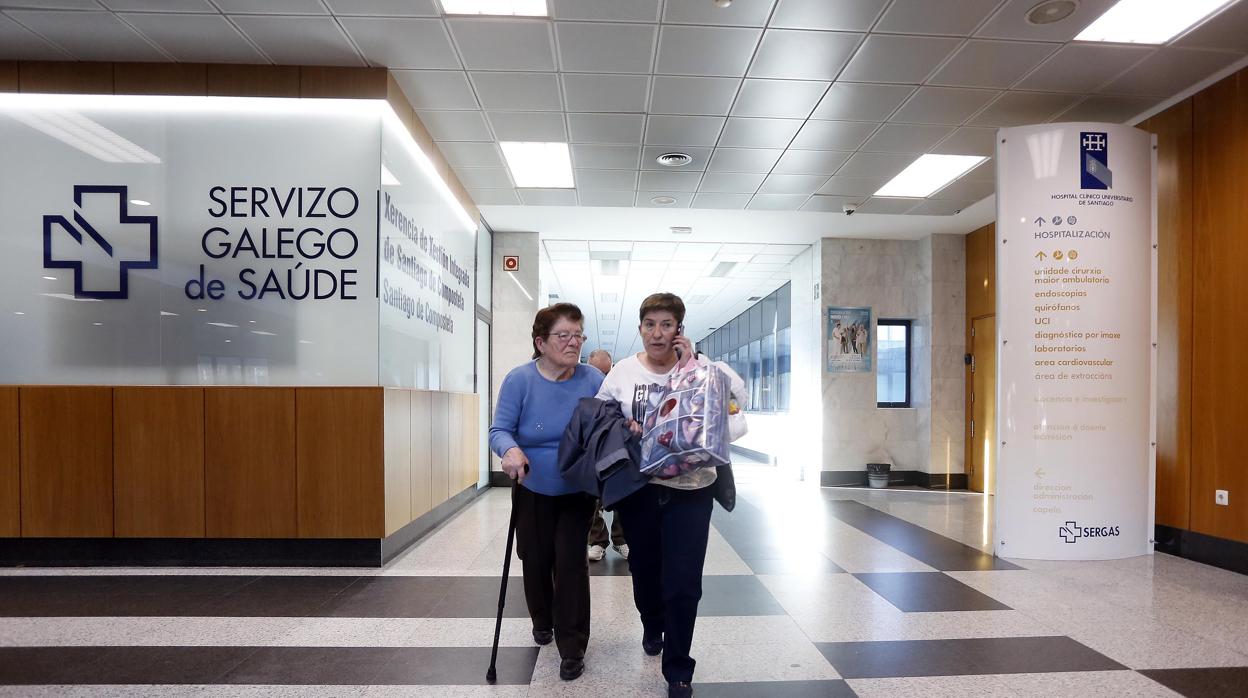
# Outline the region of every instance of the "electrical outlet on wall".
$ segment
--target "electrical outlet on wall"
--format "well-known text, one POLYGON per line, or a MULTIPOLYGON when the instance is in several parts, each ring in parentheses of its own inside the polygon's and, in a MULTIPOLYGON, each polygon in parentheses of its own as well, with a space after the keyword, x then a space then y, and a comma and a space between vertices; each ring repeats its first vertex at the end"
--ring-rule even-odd
POLYGON ((1215 503, 1218 505, 1229 506, 1229 494, 1228 490, 1215 490, 1215 503))

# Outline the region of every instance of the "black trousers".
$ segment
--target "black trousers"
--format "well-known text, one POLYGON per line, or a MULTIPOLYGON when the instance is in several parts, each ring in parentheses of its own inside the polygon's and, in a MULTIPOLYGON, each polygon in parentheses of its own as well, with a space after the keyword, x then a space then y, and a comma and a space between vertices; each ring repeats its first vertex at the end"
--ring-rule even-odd
POLYGON ((585 544, 596 499, 584 493, 550 496, 532 492, 519 484, 513 487, 513 505, 516 517, 517 553, 522 561, 525 597, 534 629, 553 629, 556 645, 562 658, 579 658, 584 656, 590 633, 590 589, 585 544))
POLYGON ((605 514, 601 507, 601 500, 597 500, 595 508, 588 540, 588 545, 599 545, 605 549, 610 543, 616 546, 624 545, 626 541, 620 515, 616 513, 612 514, 612 523, 610 527, 610 534, 608 538, 608 528, 605 521, 605 514))
POLYGON ((696 661, 689 656, 702 588, 702 575, 707 547, 713 502, 712 487, 695 490, 680 490, 655 484, 650 484, 617 504, 617 512, 622 516, 630 547, 629 566, 633 581, 634 599, 646 635, 653 637, 662 632, 664 636, 662 671, 667 682, 692 681, 696 661))

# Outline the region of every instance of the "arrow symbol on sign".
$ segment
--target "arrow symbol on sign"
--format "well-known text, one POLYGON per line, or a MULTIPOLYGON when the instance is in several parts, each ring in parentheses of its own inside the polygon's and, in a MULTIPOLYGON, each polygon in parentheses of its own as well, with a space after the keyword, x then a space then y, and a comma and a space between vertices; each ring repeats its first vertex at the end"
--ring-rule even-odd
POLYGON ((1039 226, 1043 225, 1045 221, 1043 217, 1037 217, 1034 222, 1039 226))
POLYGON ((1046 473, 1043 468, 1038 468, 1034 473, 1036 477, 1040 479, 1044 478, 1046 473))
POLYGON ((1034 256, 1038 259, 1042 261, 1047 257, 1046 253, 1042 251, 1040 251, 1034 256))

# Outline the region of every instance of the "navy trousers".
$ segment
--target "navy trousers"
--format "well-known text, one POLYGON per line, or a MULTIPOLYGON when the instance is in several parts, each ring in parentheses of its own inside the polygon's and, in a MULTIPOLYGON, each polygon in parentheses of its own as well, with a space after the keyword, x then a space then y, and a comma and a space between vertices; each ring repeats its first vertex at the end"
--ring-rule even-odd
POLYGON ((689 656, 702 588, 702 576, 708 540, 713 501, 711 487, 694 490, 680 490, 655 484, 648 485, 618 503, 615 511, 622 519, 630 550, 628 561, 633 581, 634 599, 646 635, 652 638, 663 632, 662 672, 667 682, 692 681, 696 661, 689 656))

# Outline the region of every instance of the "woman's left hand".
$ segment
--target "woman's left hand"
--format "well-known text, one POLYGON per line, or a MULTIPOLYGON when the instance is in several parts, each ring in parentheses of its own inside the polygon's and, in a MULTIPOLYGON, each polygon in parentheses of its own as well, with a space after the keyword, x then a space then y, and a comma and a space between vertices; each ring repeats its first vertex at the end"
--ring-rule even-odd
POLYGON ((683 362, 693 355, 693 346, 691 341, 686 335, 677 335, 673 340, 673 346, 683 362))

